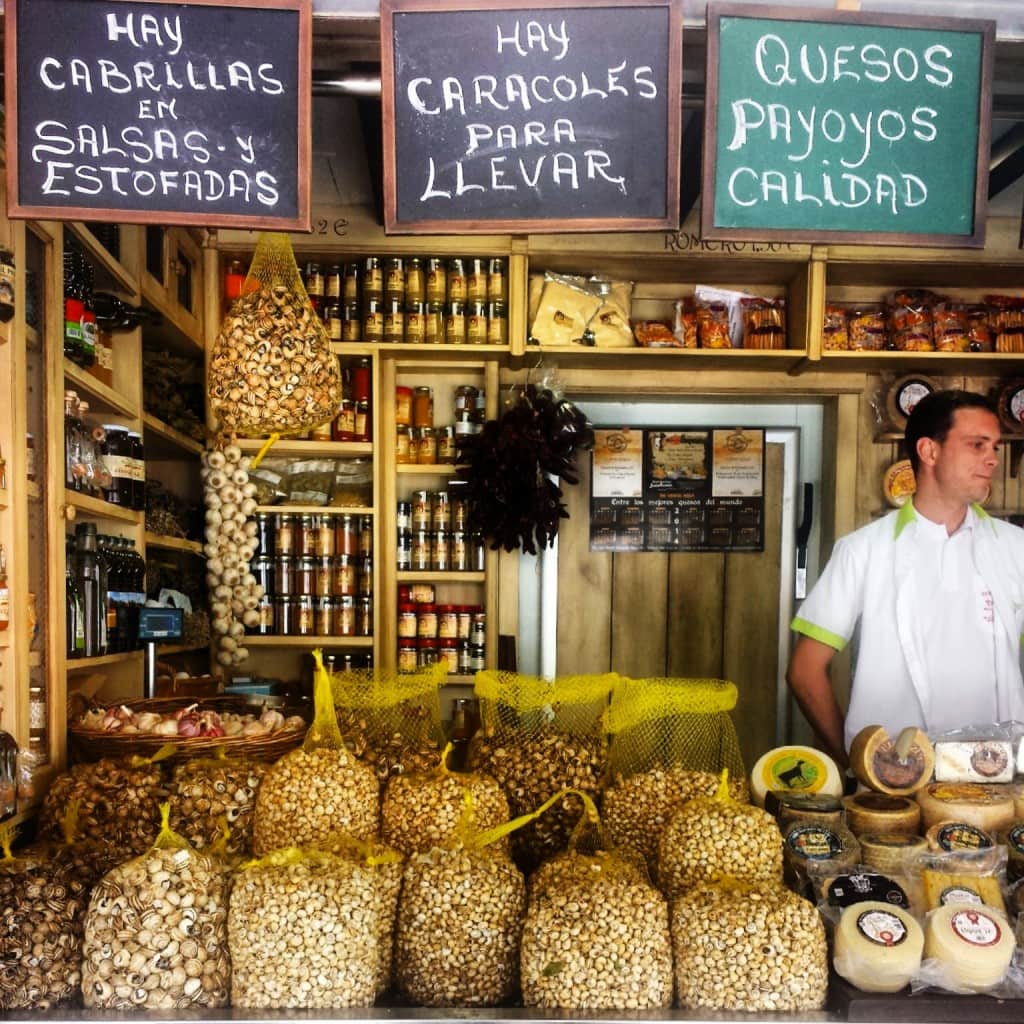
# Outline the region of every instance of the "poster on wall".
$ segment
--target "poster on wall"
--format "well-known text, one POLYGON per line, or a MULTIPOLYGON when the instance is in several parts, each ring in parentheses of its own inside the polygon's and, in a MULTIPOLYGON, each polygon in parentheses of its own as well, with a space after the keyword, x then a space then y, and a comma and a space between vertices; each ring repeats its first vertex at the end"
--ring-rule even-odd
POLYGON ((597 428, 592 456, 590 549, 597 551, 710 551, 759 552, 763 550, 765 441, 763 429, 698 427, 671 428, 597 428))

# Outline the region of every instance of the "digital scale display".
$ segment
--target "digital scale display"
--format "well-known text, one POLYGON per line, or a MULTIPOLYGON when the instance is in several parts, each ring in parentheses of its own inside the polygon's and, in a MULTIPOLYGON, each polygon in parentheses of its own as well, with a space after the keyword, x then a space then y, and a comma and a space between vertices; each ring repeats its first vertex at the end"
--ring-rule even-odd
POLYGON ((183 629, 183 609, 167 607, 142 607, 139 611, 138 638, 142 641, 156 641, 177 640, 182 637, 183 629))

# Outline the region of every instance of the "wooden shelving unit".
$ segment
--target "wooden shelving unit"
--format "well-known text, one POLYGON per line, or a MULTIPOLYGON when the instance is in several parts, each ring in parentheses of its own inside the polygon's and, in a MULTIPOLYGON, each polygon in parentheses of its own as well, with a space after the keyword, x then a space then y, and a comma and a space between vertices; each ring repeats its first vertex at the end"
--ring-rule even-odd
POLYGON ((364 515, 371 516, 375 514, 375 508, 364 506, 327 506, 305 505, 275 505, 271 506, 258 506, 255 513, 260 514, 325 515, 333 516, 354 515, 364 515))
POLYGON ((370 636, 348 637, 334 636, 263 636, 247 635, 240 641, 246 648, 259 647, 305 648, 312 649, 319 647, 343 647, 361 648, 372 647, 374 643, 374 637, 370 636))
POLYGON ((179 458, 202 455, 203 444, 173 428, 150 413, 143 412, 142 417, 147 457, 158 459, 162 457, 179 458))
MULTIPOLYGON (((329 458, 352 457, 367 457, 373 454, 373 446, 371 442, 350 442, 295 440, 283 438, 273 444, 267 452, 265 458, 288 457, 322 457, 329 458)), ((239 439, 237 443, 243 452, 249 454, 258 453, 266 443, 266 439, 239 439)))
POLYGON ((160 535, 145 531, 144 538, 146 547, 162 550, 185 552, 201 557, 203 553, 203 545, 199 542, 181 538, 160 535))
POLYGON ((422 582, 427 583, 485 583, 488 574, 484 571, 436 571, 398 570, 396 574, 397 582, 402 583, 422 582))
POLYGON ((63 361, 63 373, 66 381, 70 382, 89 399, 92 411, 112 413, 130 419, 139 419, 140 410, 137 404, 102 382, 65 357, 63 361))
POLYGON ((133 662, 142 662, 143 652, 139 651, 123 652, 104 655, 88 658, 71 659, 67 663, 67 673, 79 673, 89 671, 96 668, 126 664, 133 662))
POLYGON ((143 519, 143 512, 129 510, 85 494, 65 489, 64 494, 64 505, 73 508, 90 518, 120 522, 136 526, 142 525, 143 519))

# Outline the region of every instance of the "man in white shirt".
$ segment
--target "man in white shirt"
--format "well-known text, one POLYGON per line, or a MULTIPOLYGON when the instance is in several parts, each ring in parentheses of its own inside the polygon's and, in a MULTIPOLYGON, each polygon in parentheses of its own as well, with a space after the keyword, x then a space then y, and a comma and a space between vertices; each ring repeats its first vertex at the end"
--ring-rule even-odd
POLYGON ((841 539, 815 587, 800 608, 790 627, 799 634, 786 673, 791 691, 825 749, 844 767, 851 738, 866 725, 881 724, 892 734, 907 726, 918 726, 932 734, 971 724, 1024 717, 1024 688, 1020 660, 1024 612, 1024 530, 987 515, 979 504, 987 496, 999 458, 1000 426, 992 402, 980 394, 954 390, 931 393, 914 407, 905 432, 906 446, 917 480, 912 502, 841 539), (848 713, 844 717, 828 676, 833 656, 854 641, 854 673, 848 713))

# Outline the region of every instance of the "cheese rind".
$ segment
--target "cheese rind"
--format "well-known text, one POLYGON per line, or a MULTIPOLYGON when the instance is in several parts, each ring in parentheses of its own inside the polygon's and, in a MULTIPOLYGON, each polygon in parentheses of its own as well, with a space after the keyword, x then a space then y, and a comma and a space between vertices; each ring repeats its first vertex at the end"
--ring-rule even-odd
POLYGON ((1015 761, 1012 743, 1007 740, 980 740, 976 741, 938 741, 935 745, 935 781, 940 782, 967 783, 1010 783, 1014 777, 1015 761))
POLYGON ((861 847, 861 857, 865 866, 884 872, 907 872, 912 870, 917 858, 927 851, 927 841, 918 835, 883 833, 881 834, 863 834, 857 837, 861 847))
POLYGON ((773 791, 819 794, 837 797, 843 794, 843 779, 836 763, 824 753, 810 747, 794 745, 776 748, 767 752, 756 762, 750 776, 750 789, 753 802, 762 807, 768 792, 773 791))
POLYGON ((980 991, 991 988, 1002 980, 1011 961, 1015 947, 1015 937, 1007 919, 997 911, 990 908, 951 903, 932 911, 926 921, 924 953, 925 958, 934 959, 941 970, 945 986, 957 991, 980 991))
POLYGON ((912 915, 903 909, 882 902, 866 901, 845 908, 834 933, 834 967, 840 975, 860 990, 868 992, 897 992, 906 986, 919 968, 924 946, 924 933, 912 915))
POLYGON ((934 765, 934 754, 928 736, 920 729, 904 729, 894 741, 881 725, 866 726, 854 738, 850 747, 850 766, 860 782, 874 791, 894 796, 910 796, 930 780, 934 765))
POLYGON ((921 806, 910 798, 894 796, 872 792, 861 792, 845 798, 843 802, 846 810, 847 826, 854 835, 888 833, 917 834, 921 817, 921 806))
POLYGON ((915 796, 922 809, 922 827, 926 830, 937 824, 950 821, 962 822, 993 834, 1004 832, 1015 819, 1015 806, 1013 796, 1005 788, 974 783, 957 784, 945 783, 932 783, 920 790, 915 796))

